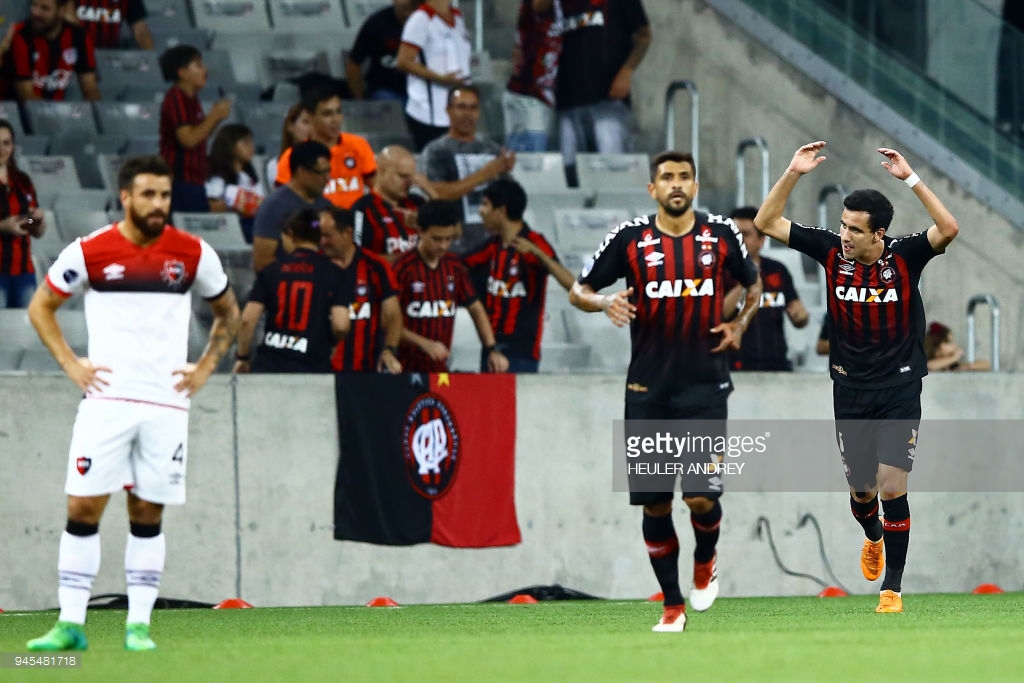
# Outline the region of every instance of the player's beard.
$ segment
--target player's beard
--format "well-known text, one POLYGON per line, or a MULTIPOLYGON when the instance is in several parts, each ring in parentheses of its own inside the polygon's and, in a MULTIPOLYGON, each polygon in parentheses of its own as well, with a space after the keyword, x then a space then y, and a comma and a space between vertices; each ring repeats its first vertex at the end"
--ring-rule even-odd
POLYGON ((160 236, 164 229, 167 218, 166 214, 161 211, 153 211, 145 216, 130 208, 129 213, 133 223, 137 229, 149 238, 155 238, 160 236))
POLYGON ((660 202, 662 208, 670 217, 677 218, 687 213, 691 207, 691 202, 689 197, 682 193, 683 205, 677 206, 672 204, 672 197, 669 197, 667 200, 660 202))

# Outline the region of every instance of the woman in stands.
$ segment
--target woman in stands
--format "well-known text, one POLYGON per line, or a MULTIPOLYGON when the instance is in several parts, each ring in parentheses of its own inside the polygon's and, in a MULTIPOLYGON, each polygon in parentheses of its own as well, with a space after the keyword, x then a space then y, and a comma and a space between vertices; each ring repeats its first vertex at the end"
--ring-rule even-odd
POLYGON ((932 322, 929 326, 925 335, 923 346, 926 355, 929 372, 944 371, 987 371, 991 369, 989 363, 983 360, 968 362, 963 359, 966 351, 955 342, 950 328, 939 322, 932 322))
POLYGON ((38 206, 35 188, 29 176, 18 169, 14 157, 14 129, 7 120, 0 119, 0 307, 21 308, 26 307, 36 284, 36 278, 31 255, 30 238, 42 236, 45 226, 42 210, 38 206))
POLYGON ((252 130, 241 124, 227 124, 222 126, 215 136, 209 157, 210 176, 206 183, 206 192, 211 212, 233 211, 238 214, 246 243, 251 244, 255 214, 263 200, 264 193, 252 162, 255 152, 255 145, 252 130))
POLYGON ((267 160, 266 175, 268 190, 273 190, 274 180, 277 176, 278 160, 281 154, 295 144, 310 139, 312 132, 312 119, 309 113, 303 109, 301 103, 297 103, 290 108, 283 123, 279 155, 267 160))

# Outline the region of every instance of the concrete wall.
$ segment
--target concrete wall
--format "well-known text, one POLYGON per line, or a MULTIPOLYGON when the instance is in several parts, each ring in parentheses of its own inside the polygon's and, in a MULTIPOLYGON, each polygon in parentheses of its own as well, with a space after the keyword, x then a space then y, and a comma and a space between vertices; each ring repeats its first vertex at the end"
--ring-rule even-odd
MULTIPOLYGON (((216 376, 195 400, 192 412, 187 506, 169 509, 165 518, 169 554, 161 594, 213 602, 238 595, 258 606, 356 604, 382 594, 409 603, 477 600, 527 585, 558 583, 604 597, 642 598, 658 590, 641 543, 639 511, 628 506, 625 494, 611 492, 611 421, 621 416, 623 383, 619 376, 526 376, 518 379, 517 504, 524 543, 508 549, 458 550, 426 545, 400 549, 332 540, 332 500, 338 448, 331 377, 244 377, 234 386, 228 376, 216 376)), ((0 609, 37 609, 56 605, 56 545, 65 520, 63 485, 67 450, 78 394, 63 376, 4 376, 0 378, 0 609)), ((817 592, 814 582, 786 576, 776 568, 766 541, 755 534, 759 516, 770 519, 782 560, 793 570, 824 575, 813 529, 796 527, 806 512, 821 523, 827 553, 840 580, 855 592, 871 591, 857 569, 862 532, 849 515, 846 496, 839 492, 810 494, 726 494, 719 563, 724 595, 796 595, 817 592)), ((963 591, 988 580, 1018 590, 1024 578, 1024 494, 912 494, 914 528, 906 591, 963 591)), ((950 374, 927 378, 924 399, 925 418, 1019 419, 1024 412, 1024 380, 1016 376, 950 374)), ((737 375, 729 416, 740 419, 830 419, 830 382, 818 375, 737 375)), ((116 494, 101 526, 103 562, 93 593, 123 593, 124 495, 116 494)), ((693 544, 684 515, 675 513, 685 558, 693 544)), ((822 457, 838 461, 832 443, 822 443, 822 457)))

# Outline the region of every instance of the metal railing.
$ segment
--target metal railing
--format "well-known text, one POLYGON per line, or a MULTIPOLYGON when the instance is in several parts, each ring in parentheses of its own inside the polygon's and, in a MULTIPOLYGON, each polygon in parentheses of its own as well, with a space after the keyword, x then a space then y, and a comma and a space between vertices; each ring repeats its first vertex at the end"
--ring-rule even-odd
POLYGON ((1000 315, 998 302, 993 295, 985 294, 980 294, 972 297, 967 304, 967 336, 966 361, 972 364, 975 360, 976 333, 975 308, 980 304, 987 304, 990 310, 991 356, 991 371, 999 371, 1000 335, 1000 315))
POLYGON ((830 184, 822 187, 818 195, 818 227, 831 228, 828 216, 828 200, 830 196, 834 194, 838 196, 841 202, 849 194, 849 190, 842 184, 830 184))
POLYGON ((737 147, 736 158, 737 190, 735 207, 746 206, 746 166, 744 152, 751 147, 757 147, 760 152, 761 168, 761 191, 758 199, 754 202, 754 206, 759 206, 767 196, 770 188, 769 179, 769 163, 770 155, 767 141, 762 137, 758 136, 741 140, 737 147))
POLYGON ((675 139, 675 110, 673 106, 673 101, 676 94, 682 90, 688 91, 691 97, 690 118, 690 151, 693 156, 698 176, 700 172, 699 155, 699 98, 696 84, 689 80, 680 80, 671 82, 666 90, 665 101, 665 150, 676 150, 675 139))

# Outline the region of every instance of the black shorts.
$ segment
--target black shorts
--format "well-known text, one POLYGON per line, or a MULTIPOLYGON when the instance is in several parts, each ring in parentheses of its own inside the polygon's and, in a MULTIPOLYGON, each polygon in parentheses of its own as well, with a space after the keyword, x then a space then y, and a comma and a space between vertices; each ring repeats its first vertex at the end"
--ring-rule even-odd
POLYGON ((922 381, 918 379, 898 386, 881 389, 852 389, 834 383, 833 394, 836 438, 848 483, 858 491, 864 491, 875 487, 878 465, 884 464, 911 471, 916 453, 916 443, 921 417, 921 402, 922 381))
MULTIPOLYGON (((727 398, 724 396, 699 408, 682 409, 678 407, 660 403, 627 400, 625 407, 626 430, 628 436, 630 420, 696 420, 721 422, 714 427, 720 430, 720 434, 705 434, 710 437, 726 437, 727 398)), ((710 499, 718 499, 722 493, 722 484, 720 476, 695 475, 676 475, 681 479, 680 486, 684 498, 695 497, 704 497, 710 499)), ((670 502, 674 496, 674 490, 660 492, 638 491, 630 490, 630 504, 638 506, 670 502)), ((695 454, 694 462, 698 457, 703 462, 708 456, 703 454, 695 454)), ((719 463, 724 459, 724 453, 717 455, 719 463)), ((630 481, 634 480, 631 474, 630 481)))

